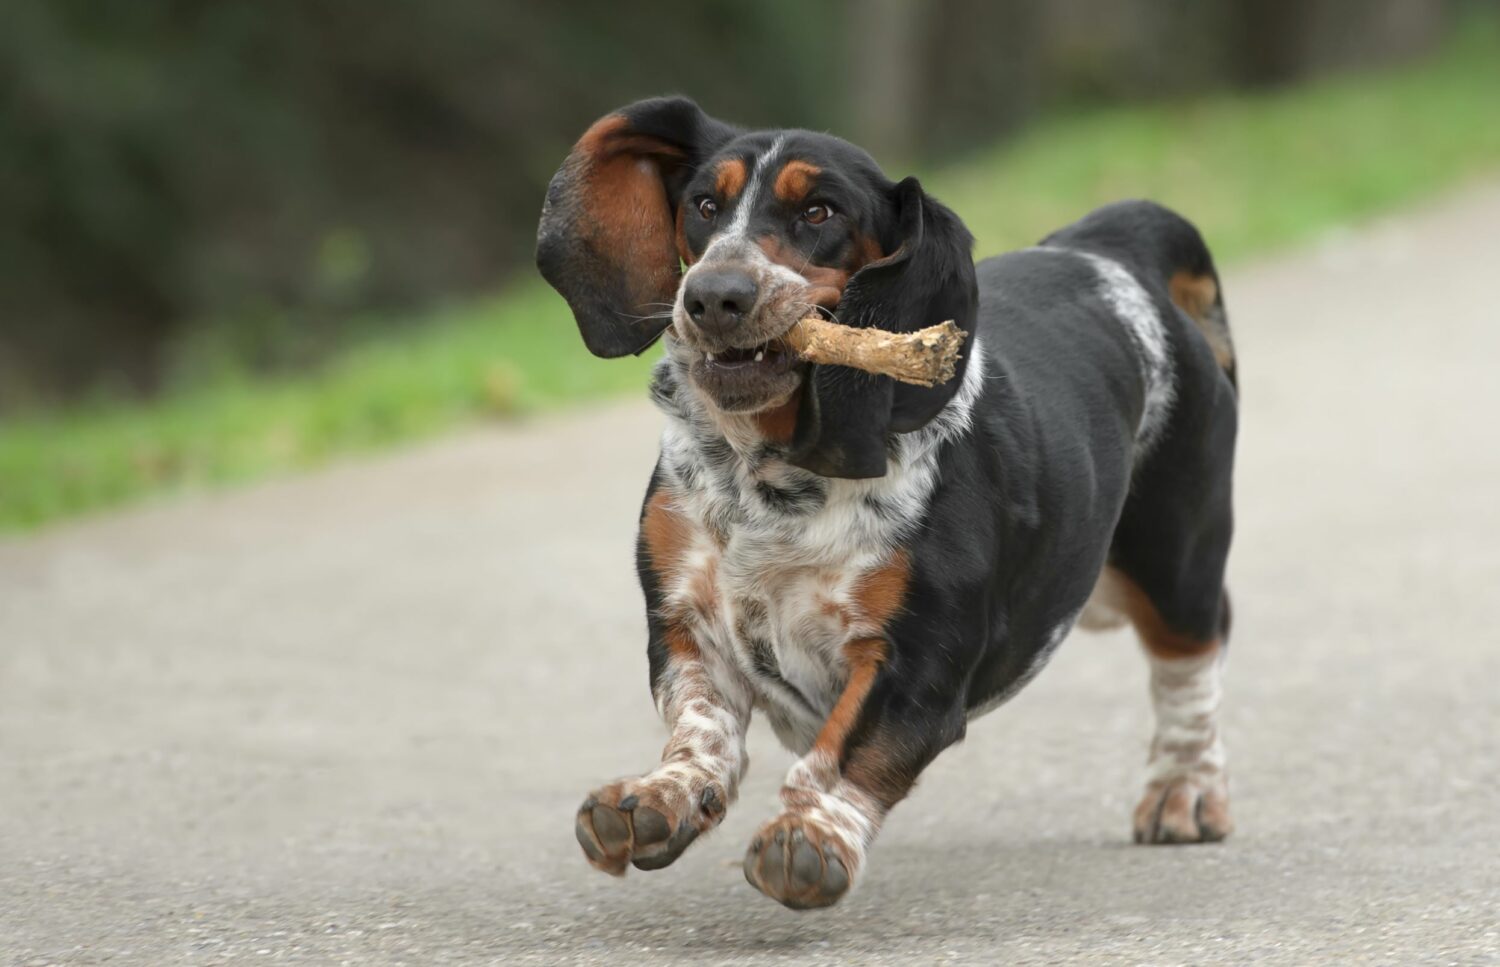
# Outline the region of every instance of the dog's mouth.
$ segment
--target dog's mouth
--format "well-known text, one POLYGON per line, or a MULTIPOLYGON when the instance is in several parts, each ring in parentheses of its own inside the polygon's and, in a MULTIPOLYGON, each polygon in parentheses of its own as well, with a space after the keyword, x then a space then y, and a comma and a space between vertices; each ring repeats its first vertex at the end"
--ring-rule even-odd
POLYGON ((756 373, 768 375, 783 372, 790 368, 795 358, 779 338, 751 347, 733 347, 717 352, 705 352, 702 362, 705 373, 756 373))
POLYGON ((690 368, 691 378, 719 408, 727 412, 755 412, 786 398, 799 385, 805 365, 778 337, 752 346, 722 348, 715 351, 698 350, 690 368))
POLYGON ((753 413, 783 401, 796 391, 809 367, 789 346, 784 337, 801 318, 811 313, 830 314, 813 295, 823 295, 800 288, 787 288, 766 302, 733 333, 714 337, 697 328, 678 303, 676 324, 680 340, 677 356, 687 364, 690 378, 713 405, 726 412, 753 413))

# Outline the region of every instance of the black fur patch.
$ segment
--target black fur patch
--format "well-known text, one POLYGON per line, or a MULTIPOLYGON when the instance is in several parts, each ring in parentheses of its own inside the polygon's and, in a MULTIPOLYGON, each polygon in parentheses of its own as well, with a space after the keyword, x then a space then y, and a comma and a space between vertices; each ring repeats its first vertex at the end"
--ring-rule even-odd
POLYGON ((816 477, 809 476, 790 486, 778 486, 762 481, 755 485, 758 496, 769 509, 790 516, 804 516, 814 513, 823 507, 826 501, 826 485, 816 477))

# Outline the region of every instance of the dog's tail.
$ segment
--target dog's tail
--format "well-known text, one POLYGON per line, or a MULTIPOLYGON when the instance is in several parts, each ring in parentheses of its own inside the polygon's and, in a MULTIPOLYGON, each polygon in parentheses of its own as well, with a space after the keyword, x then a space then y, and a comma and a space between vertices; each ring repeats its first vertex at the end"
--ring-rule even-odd
POLYGON ((1109 204, 1044 240, 1044 244, 1054 244, 1099 250, 1158 280, 1174 304, 1193 322, 1205 338, 1219 364, 1237 390, 1236 359, 1223 298, 1222 287, 1210 252, 1196 226, 1175 212, 1151 201, 1137 200, 1109 204))

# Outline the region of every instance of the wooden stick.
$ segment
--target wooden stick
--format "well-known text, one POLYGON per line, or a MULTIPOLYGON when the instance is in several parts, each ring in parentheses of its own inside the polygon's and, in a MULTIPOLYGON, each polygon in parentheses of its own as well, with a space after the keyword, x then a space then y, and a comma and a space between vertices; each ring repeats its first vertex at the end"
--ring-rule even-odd
POLYGON ((896 333, 870 328, 852 328, 814 316, 801 319, 781 339, 802 359, 815 363, 841 365, 891 377, 902 382, 930 387, 953 379, 959 353, 967 334, 951 320, 910 333, 896 333))

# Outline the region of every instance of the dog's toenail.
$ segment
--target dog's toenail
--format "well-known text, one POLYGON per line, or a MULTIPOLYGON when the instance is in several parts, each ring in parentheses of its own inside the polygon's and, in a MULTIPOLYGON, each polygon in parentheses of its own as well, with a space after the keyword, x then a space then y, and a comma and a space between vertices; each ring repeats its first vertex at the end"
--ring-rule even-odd
POLYGON ((631 811, 639 804, 638 795, 632 794, 620 800, 618 808, 623 811, 631 811))

